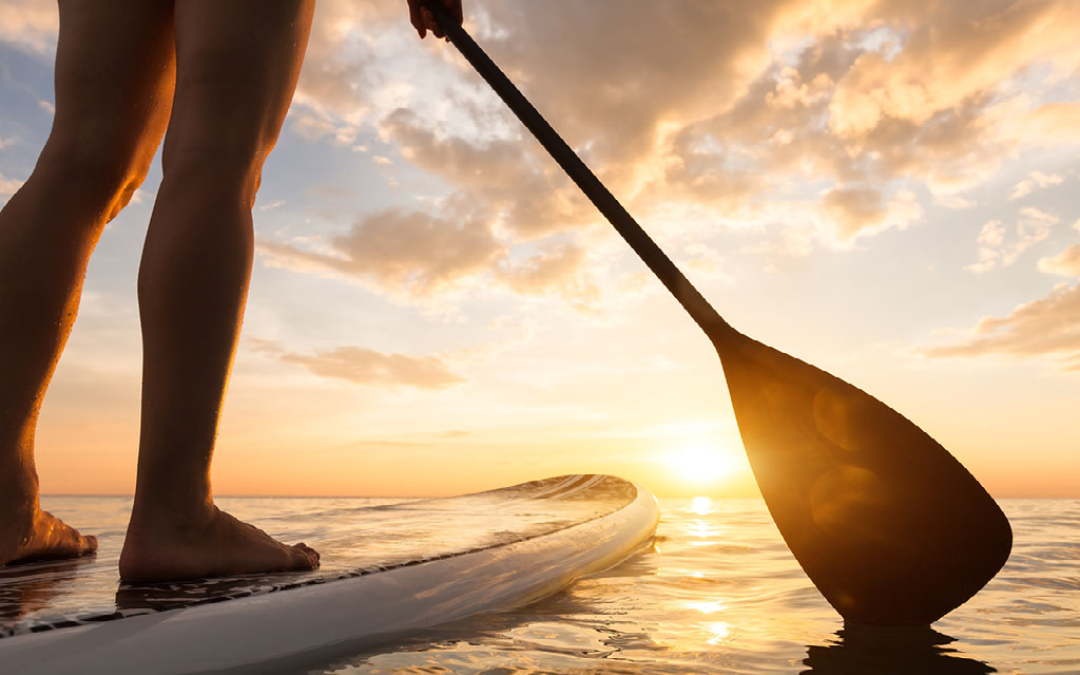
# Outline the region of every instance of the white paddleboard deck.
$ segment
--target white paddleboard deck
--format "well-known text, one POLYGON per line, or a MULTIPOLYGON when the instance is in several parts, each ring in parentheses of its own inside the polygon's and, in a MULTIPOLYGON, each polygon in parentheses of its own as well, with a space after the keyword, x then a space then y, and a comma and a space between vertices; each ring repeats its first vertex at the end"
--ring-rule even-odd
POLYGON ((309 542, 322 553, 322 568, 309 572, 151 585, 120 584, 113 554, 60 563, 0 566, 0 670, 21 675, 103 674, 174 675, 211 672, 250 673, 290 672, 422 628, 476 614, 514 607, 558 591, 579 577, 617 564, 650 542, 659 517, 655 498, 646 491, 621 479, 594 474, 547 479, 477 494, 372 507, 341 509, 304 516, 333 523, 331 538, 309 542))

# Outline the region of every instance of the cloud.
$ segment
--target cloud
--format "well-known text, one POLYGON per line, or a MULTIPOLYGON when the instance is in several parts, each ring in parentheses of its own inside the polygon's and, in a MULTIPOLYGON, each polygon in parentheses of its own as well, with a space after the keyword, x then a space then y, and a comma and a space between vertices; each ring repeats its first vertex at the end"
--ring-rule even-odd
POLYGON ((648 190, 664 191, 668 195, 679 195, 699 204, 706 204, 715 208, 736 209, 744 206, 756 194, 763 190, 764 177, 756 172, 738 168, 739 160, 737 153, 717 146, 716 138, 704 127, 690 126, 672 138, 661 182, 648 186, 648 190))
POLYGON ((348 127, 358 125, 370 111, 372 97, 377 87, 378 70, 392 64, 390 59, 381 60, 376 57, 375 37, 385 35, 394 25, 391 20, 405 15, 405 8, 373 0, 320 0, 316 6, 305 61, 294 98, 293 127, 310 139, 315 140, 336 132, 339 127, 348 127))
POLYGON ((270 264, 300 271, 322 271, 357 279, 390 294, 404 294, 425 297, 449 290, 464 281, 488 271, 505 250, 482 219, 463 217, 455 219, 435 217, 425 213, 388 210, 366 217, 357 222, 348 233, 332 238, 328 243, 329 251, 319 252, 282 242, 258 241, 258 250, 269 258, 270 264))
POLYGON ((55 48, 59 24, 56 3, 49 0, 5 0, 0 6, 0 42, 7 43, 17 48, 39 54, 50 54, 55 48))
MULTIPOLYGON (((1046 25, 1051 19, 1080 23, 1080 14, 1063 6, 1040 4, 1037 11, 967 4, 920 7, 918 15, 894 4, 845 3, 849 15, 840 32, 829 35, 816 30, 811 22, 801 47, 784 53, 763 70, 728 110, 673 130, 667 137, 668 168, 662 188, 745 219, 760 215, 801 181, 831 181, 822 211, 839 243, 884 231, 884 195, 895 190, 894 180, 924 183, 939 202, 950 208, 969 208, 973 203, 958 194, 993 177, 1006 155, 1024 144, 1024 139, 1007 134, 1005 123, 1018 114, 1011 79, 1032 63, 1051 64, 1063 73, 1080 61, 1080 52, 1060 29, 1046 25), (925 74, 942 68, 959 78, 961 86, 944 77, 927 84, 925 74), (966 45, 976 49, 983 60, 968 62, 966 45), (950 39, 941 39, 934 31, 945 25, 950 39), (1015 44, 1024 43, 1020 61, 1015 61, 1015 44)), ((923 210, 912 193, 910 213, 897 221, 908 222, 923 210)), ((1050 85, 1037 79, 1024 85, 1033 91, 1050 85)))
POLYGON ((868 188, 837 188, 826 191, 822 200, 822 208, 825 215, 835 226, 837 239, 841 241, 848 241, 861 234, 880 232, 891 227, 903 229, 921 216, 922 210, 913 193, 909 191, 901 191, 893 201, 886 205, 879 191, 868 188))
POLYGON ((525 240, 540 238, 597 219, 594 208, 554 163, 547 159, 537 163, 529 157, 529 148, 536 144, 529 141, 496 139, 478 143, 452 136, 440 137, 430 128, 423 125, 416 114, 400 108, 383 120, 380 127, 384 134, 398 143, 400 154, 418 166, 449 181, 461 189, 456 199, 466 201, 474 208, 490 211, 494 224, 504 227, 525 240))
POLYGON ((290 114, 291 120, 291 129, 303 138, 310 141, 317 141, 336 132, 337 128, 333 121, 324 115, 309 111, 301 110, 290 114))
POLYGON ((1027 178, 1017 183, 1013 188, 1009 196, 1009 200, 1015 200, 1020 199, 1029 195, 1036 190, 1046 188, 1055 185, 1061 184, 1064 180, 1063 176, 1056 174, 1048 174, 1037 170, 1031 172, 1027 178))
MULTIPOLYGON (((283 242, 260 242, 259 250, 268 256, 270 263, 304 271, 328 272, 361 280, 371 288, 400 297, 430 298, 453 291, 487 276, 512 291, 524 295, 543 295, 552 291, 573 299, 575 307, 584 311, 597 296, 596 287, 578 274, 584 270, 585 251, 573 243, 546 241, 554 235, 571 228, 579 230, 598 218, 594 208, 554 163, 545 158, 539 163, 530 157, 531 140, 494 138, 470 141, 459 136, 439 135, 436 124, 426 122, 415 112, 399 108, 386 115, 379 123, 380 135, 396 144, 397 152, 407 161, 447 180, 457 189, 439 202, 439 216, 395 210, 364 217, 344 236, 335 237, 320 251, 283 242), (532 240, 543 240, 541 253, 522 262, 510 254, 513 247, 532 240)), ((379 164, 396 163, 390 158, 380 154, 372 159, 379 164)))
POLYGON ((543 3, 487 3, 486 8, 492 28, 483 43, 495 60, 509 70, 573 146, 589 142, 589 154, 601 164, 631 163, 650 153, 663 123, 681 124, 729 106, 769 58, 768 42, 778 8, 785 3, 769 2, 744 4, 735 17, 727 6, 708 0, 684 0, 678 3, 639 2, 628 12, 620 0, 600 0, 584 3, 573 0, 549 0, 543 3))
POLYGON ((423 389, 441 389, 465 382, 464 378, 452 372, 442 358, 435 356, 412 356, 396 353, 384 353, 361 347, 345 346, 327 350, 318 350, 313 354, 304 354, 289 352, 273 341, 254 339, 249 341, 256 349, 281 361, 304 366, 314 374, 324 377, 342 379, 361 385, 407 386, 423 389))
POLYGON ((978 262, 967 265, 965 269, 978 274, 986 272, 999 266, 1004 267, 1013 264, 1020 255, 1033 245, 1048 238, 1054 225, 1061 221, 1058 216, 1042 211, 1034 207, 1020 208, 1020 217, 1010 237, 1006 226, 999 220, 990 221, 985 224, 978 235, 978 262))
POLYGON ((24 181, 13 179, 9 179, 0 174, 0 197, 5 198, 12 196, 24 183, 24 181))
POLYGON ((463 206, 452 202, 446 207, 447 217, 437 217, 422 212, 384 211, 362 218, 347 233, 325 240, 306 241, 302 243, 259 240, 256 247, 269 266, 351 279, 399 301, 413 300, 430 301, 469 286, 494 284, 523 296, 561 295, 580 311, 592 313, 600 295, 598 287, 589 279, 587 250, 570 239, 549 239, 539 244, 533 256, 522 258, 512 255, 510 245, 495 236, 487 219, 476 215, 455 217, 463 206))
MULTIPOLYGON (((684 128, 672 138, 691 133, 704 141, 697 144, 716 156, 711 166, 700 156, 696 162, 712 173, 768 175, 771 179, 748 196, 757 199, 785 184, 783 173, 810 180, 836 180, 838 190, 846 183, 864 183, 886 192, 891 181, 908 178, 924 183, 937 196, 952 196, 992 177, 1005 155, 1026 142, 1022 135, 1006 133, 1006 124, 1018 113, 1012 79, 1033 63, 1052 64, 1057 72, 1069 73, 1080 61, 1080 50, 1069 36, 1080 22, 1080 13, 1063 3, 996 4, 955 3, 919 7, 918 12, 897 3, 847 3, 850 16, 839 33, 830 35, 814 29, 812 22, 802 44, 810 45, 784 54, 761 73, 729 110, 684 128), (1057 20, 1070 29, 1050 24, 1057 20)), ((1024 82, 1025 97, 1036 96, 1054 83, 1051 77, 1024 82)), ((685 155, 685 144, 672 144, 673 155, 685 155)))
POLYGON ((1024 357, 1060 355, 1065 370, 1080 371, 1080 283, 1072 286, 1061 285, 1046 297, 1019 306, 1006 317, 985 317, 979 323, 972 338, 954 345, 925 349, 923 353, 931 357, 969 357, 996 354, 1024 357))
POLYGON ((850 189, 832 189, 826 192, 823 199, 823 207, 826 214, 836 224, 840 239, 850 239, 862 229, 876 225, 882 221, 887 214, 880 192, 866 188, 852 188, 850 189))
POLYGON ((1080 102, 1073 101, 1069 102, 1056 102, 1048 103, 1026 113, 1013 132, 1017 137, 1021 137, 1028 142, 1054 146, 1064 143, 1080 143, 1080 102))
POLYGON ((1072 245, 1056 256, 1044 258, 1039 260, 1038 265, 1039 270, 1043 272, 1080 278, 1080 245, 1072 245))
POLYGON ((555 291, 568 300, 579 310, 589 311, 600 296, 599 289, 583 273, 586 261, 586 250, 579 246, 571 243, 552 243, 535 256, 513 266, 504 260, 496 273, 496 277, 512 290, 523 295, 543 295, 555 291))
POLYGON ((960 108, 968 100, 999 88, 1008 78, 1035 63, 1048 63, 1068 74, 1080 64, 1080 47, 1075 39, 1075 30, 1080 21, 1080 7, 1068 0, 1031 2, 991 3, 943 3, 929 7, 897 2, 885 2, 876 13, 892 23, 895 39, 903 29, 903 45, 893 54, 877 50, 862 54, 840 82, 830 107, 830 127, 845 138, 863 138, 891 120, 902 120, 920 125, 942 111, 960 108))
POLYGON ((935 203, 949 209, 956 210, 970 209, 976 206, 976 202, 972 200, 956 195, 942 195, 935 198, 935 203))
MULTIPOLYGON (((810 235, 816 243, 836 244, 901 226, 922 214, 917 200, 888 201, 923 184, 947 208, 967 208, 972 202, 959 195, 993 177, 1006 157, 1027 147, 1053 143, 1053 135, 1077 140, 1077 102, 1064 100, 1060 83, 1080 69, 1080 6, 1070 0, 1040 0, 914 5, 896 0, 772 0, 740 6, 738 13, 710 0, 634 4, 629 12, 619 0, 505 3, 477 0, 467 15, 468 28, 602 178, 645 219, 637 205, 679 200, 717 214, 700 220, 702 229, 722 218, 755 227, 770 222, 769 211, 809 180, 831 195, 821 212, 835 227, 810 235)), ((297 112, 296 123, 303 133, 353 143, 356 125, 371 119, 404 159, 444 180, 477 208, 491 208, 492 228, 530 241, 595 222, 595 214, 453 50, 437 43, 418 50, 404 17, 370 0, 333 0, 316 15, 319 50, 309 55, 299 98, 311 118, 297 112)))

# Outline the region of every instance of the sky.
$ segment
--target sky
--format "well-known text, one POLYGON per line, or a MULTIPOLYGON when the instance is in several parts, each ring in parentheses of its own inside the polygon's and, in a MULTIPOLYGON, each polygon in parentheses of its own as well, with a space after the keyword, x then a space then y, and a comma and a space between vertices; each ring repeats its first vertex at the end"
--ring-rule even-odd
MULTIPOLYGON (((465 1, 466 27, 730 323, 744 333, 837 375, 893 406, 944 445, 997 497, 1080 497, 1080 12, 1075 0, 953 2, 889 0, 623 0, 465 1)), ((213 477, 218 495, 451 495, 565 473, 603 472, 634 480, 661 496, 756 496, 718 359, 708 340, 449 44, 416 38, 403 0, 319 0, 304 70, 280 139, 266 166, 254 211, 257 251, 247 313, 220 432, 213 477)), ((36 442, 43 492, 129 494, 134 490, 141 362, 135 283, 143 238, 161 175, 158 160, 132 202, 105 230, 88 272, 79 318, 44 404, 36 442)), ((57 8, 53 0, 0 0, 0 204, 29 176, 52 121, 57 8)))

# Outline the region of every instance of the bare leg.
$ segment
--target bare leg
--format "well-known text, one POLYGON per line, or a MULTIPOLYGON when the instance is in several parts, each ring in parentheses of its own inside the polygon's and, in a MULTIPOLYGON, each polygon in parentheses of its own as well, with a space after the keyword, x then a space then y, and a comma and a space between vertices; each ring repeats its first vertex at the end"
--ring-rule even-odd
POLYGON ((33 457, 36 421, 45 391, 76 317, 86 265, 105 224, 116 215, 142 181, 167 125, 172 96, 174 55, 172 0, 60 0, 60 28, 56 67, 56 113, 51 133, 31 177, 0 212, 0 371, 0 565, 17 560, 76 556, 96 548, 96 539, 81 535, 38 507, 38 481, 33 457))
POLYGON ((166 137, 163 157, 164 175, 146 241, 139 278, 139 294, 144 346, 143 404, 136 499, 120 563, 121 577, 131 580, 161 580, 313 568, 319 554, 305 545, 287 546, 219 511, 212 502, 210 468, 220 414, 242 321, 253 256, 252 208, 263 162, 276 141, 298 77, 315 0, 178 0, 176 4, 177 99, 166 137))

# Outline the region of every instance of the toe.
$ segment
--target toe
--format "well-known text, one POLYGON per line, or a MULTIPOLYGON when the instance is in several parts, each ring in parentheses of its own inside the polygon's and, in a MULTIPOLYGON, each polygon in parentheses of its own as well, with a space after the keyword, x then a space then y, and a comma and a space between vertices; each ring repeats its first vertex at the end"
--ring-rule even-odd
POLYGON ((299 544, 292 547, 292 563, 296 569, 312 569, 317 566, 318 561, 305 545, 299 544))

